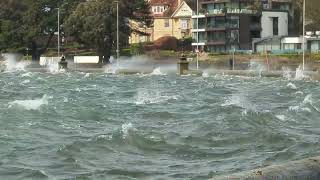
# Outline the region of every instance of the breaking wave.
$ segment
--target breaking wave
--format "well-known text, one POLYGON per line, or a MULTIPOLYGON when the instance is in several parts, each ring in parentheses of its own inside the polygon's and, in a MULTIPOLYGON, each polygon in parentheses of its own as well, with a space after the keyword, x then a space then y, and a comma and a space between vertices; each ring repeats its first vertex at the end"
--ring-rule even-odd
POLYGON ((46 95, 43 96, 43 97, 39 99, 29 100, 17 100, 7 103, 9 104, 9 108, 16 107, 20 107, 26 110, 39 110, 42 106, 47 105, 48 105, 49 101, 48 103, 49 97, 46 95))

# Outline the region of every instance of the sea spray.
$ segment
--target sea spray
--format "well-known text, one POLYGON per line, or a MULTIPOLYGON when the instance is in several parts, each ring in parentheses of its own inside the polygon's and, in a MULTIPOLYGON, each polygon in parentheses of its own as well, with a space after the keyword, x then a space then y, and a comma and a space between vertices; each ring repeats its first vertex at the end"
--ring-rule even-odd
POLYGON ((151 74, 152 75, 166 75, 166 74, 162 72, 160 67, 156 68, 155 68, 151 74))
POLYGON ((261 63, 256 61, 250 61, 249 68, 250 71, 254 72, 259 76, 257 77, 261 77, 262 76, 262 72, 267 70, 267 69, 264 64, 261 63))
POLYGON ((299 66, 296 70, 295 76, 295 80, 303 80, 309 78, 307 75, 305 75, 304 71, 302 67, 303 66, 299 66))
POLYGON ((282 67, 283 77, 288 80, 291 80, 292 78, 292 74, 291 70, 287 67, 282 67))

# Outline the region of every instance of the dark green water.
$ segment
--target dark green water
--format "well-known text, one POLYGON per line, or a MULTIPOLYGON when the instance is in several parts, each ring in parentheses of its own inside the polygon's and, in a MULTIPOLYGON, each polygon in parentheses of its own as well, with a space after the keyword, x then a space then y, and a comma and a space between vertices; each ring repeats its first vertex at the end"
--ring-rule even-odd
POLYGON ((174 179, 206 179, 216 175, 227 174, 316 155, 320 155, 320 107, 319 82, 264 78, 251 78, 224 76, 194 77, 136 75, 127 76, 100 74, 68 73, 57 74, 22 72, 0 73, 0 179, 174 179))

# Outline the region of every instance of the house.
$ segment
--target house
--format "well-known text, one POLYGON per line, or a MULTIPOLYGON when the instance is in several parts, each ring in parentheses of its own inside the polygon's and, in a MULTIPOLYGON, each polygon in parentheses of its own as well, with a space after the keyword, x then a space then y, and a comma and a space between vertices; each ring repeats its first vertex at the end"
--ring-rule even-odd
POLYGON ((156 40, 164 36, 173 36, 179 39, 191 36, 191 30, 192 24, 191 17, 193 12, 191 8, 185 1, 179 0, 149 0, 149 1, 154 22, 152 27, 149 28, 144 26, 141 24, 135 22, 131 22, 131 27, 138 29, 141 33, 135 33, 137 32, 132 33, 129 39, 129 44, 144 42, 151 42, 156 40))

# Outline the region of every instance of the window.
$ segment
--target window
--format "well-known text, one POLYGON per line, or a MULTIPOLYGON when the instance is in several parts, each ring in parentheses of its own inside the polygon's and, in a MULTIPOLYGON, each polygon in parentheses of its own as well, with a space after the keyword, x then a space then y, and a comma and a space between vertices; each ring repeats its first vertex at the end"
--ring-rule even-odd
POLYGON ((274 17, 272 18, 273 22, 273 34, 274 36, 278 36, 279 32, 278 31, 278 24, 279 20, 278 17, 274 17))
POLYGON ((182 31, 183 30, 187 30, 188 28, 188 20, 186 19, 182 19, 180 20, 181 26, 182 31))
POLYGON ((169 23, 169 19, 165 19, 164 21, 164 25, 165 27, 169 27, 171 25, 169 23))
POLYGON ((218 3, 216 4, 215 5, 215 9, 224 9, 225 5, 224 7, 224 3, 218 3))
POLYGON ((157 12, 160 12, 160 7, 158 6, 157 8, 157 12))

